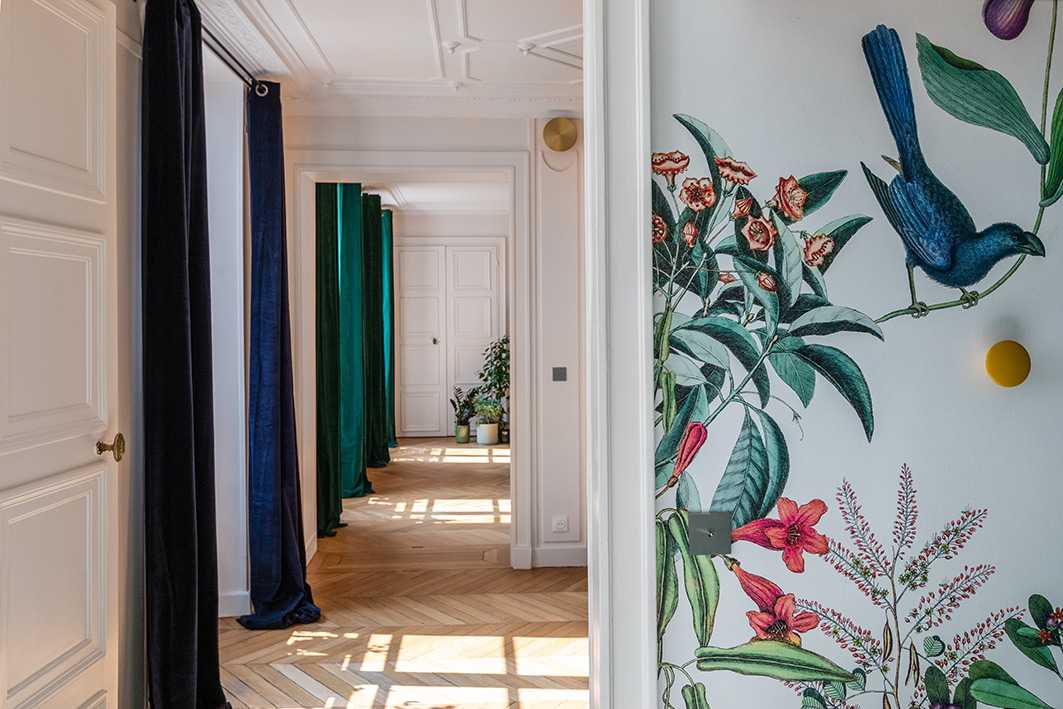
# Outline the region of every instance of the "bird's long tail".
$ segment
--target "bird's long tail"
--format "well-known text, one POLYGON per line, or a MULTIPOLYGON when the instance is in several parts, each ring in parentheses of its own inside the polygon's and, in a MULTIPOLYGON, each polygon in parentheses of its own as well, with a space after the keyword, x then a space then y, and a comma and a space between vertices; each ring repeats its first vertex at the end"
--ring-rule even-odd
POLYGON ((912 168, 923 160, 918 138, 912 93, 904 52, 896 30, 880 25, 862 38, 863 51, 882 107, 889 127, 897 145, 900 161, 907 177, 912 168))

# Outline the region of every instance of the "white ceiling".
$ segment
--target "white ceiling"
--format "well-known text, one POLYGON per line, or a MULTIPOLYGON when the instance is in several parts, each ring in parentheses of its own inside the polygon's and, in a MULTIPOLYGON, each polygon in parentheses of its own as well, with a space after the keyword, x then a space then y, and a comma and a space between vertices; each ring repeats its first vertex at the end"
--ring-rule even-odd
POLYGON ((417 113, 426 106, 434 114, 507 115, 541 115, 553 111, 579 111, 582 68, 580 0, 199 0, 205 23, 257 75, 269 75, 286 83, 288 113, 395 115, 417 113))
POLYGON ((381 195, 383 205, 405 212, 456 213, 507 213, 510 208, 510 187, 505 175, 488 172, 421 171, 413 173, 407 172, 378 172, 362 180, 363 191, 381 195))

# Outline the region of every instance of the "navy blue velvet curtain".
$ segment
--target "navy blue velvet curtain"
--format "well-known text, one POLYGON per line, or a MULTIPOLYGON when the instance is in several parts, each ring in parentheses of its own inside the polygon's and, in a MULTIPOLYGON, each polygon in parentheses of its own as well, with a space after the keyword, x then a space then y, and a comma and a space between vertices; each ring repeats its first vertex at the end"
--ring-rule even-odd
POLYGON ((142 106, 142 302, 147 616, 146 620, 149 696, 154 709, 214 709, 228 706, 219 679, 217 620, 218 593, 215 515, 211 332, 205 133, 200 15, 193 0, 152 0, 147 7, 143 37, 142 106))
POLYGON ((282 121, 279 84, 262 81, 257 90, 249 92, 247 101, 251 223, 251 310, 249 435, 250 521, 250 592, 254 613, 238 619, 248 629, 284 628, 293 624, 317 621, 321 617, 307 584, 294 407, 287 270, 282 121))

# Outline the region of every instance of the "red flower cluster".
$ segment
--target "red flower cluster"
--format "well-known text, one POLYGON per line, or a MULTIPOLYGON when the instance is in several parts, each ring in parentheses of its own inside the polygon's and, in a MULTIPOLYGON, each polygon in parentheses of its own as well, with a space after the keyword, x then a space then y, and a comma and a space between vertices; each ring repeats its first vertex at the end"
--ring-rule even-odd
POLYGON ((694 221, 688 221, 683 227, 682 232, 682 236, 688 247, 693 247, 697 239, 698 229, 694 221))
POLYGON ((729 565, 736 576, 743 590, 755 604, 758 610, 747 612, 747 618, 756 635, 754 639, 770 639, 789 643, 796 646, 802 645, 799 634, 814 629, 819 623, 819 615, 806 611, 795 613, 795 598, 793 594, 785 594, 780 587, 767 579, 744 571, 736 560, 729 565))
POLYGON ((804 209, 809 193, 801 187, 793 175, 787 178, 780 178, 778 183, 773 201, 774 205, 787 217, 792 221, 800 220, 804 215, 804 209))
POLYGON ((821 500, 815 499, 800 507, 792 500, 780 496, 776 509, 779 515, 779 519, 766 518, 755 520, 732 531, 732 541, 747 541, 769 549, 782 550, 784 563, 790 571, 801 574, 804 570, 804 551, 822 556, 828 552, 828 539, 813 528, 827 511, 826 504, 821 500))
POLYGON ((728 157, 715 157, 715 163, 719 170, 721 177, 725 180, 735 184, 745 185, 754 179, 757 175, 746 163, 738 161, 728 157))
POLYGON ((680 198, 692 211, 699 212, 714 205, 717 199, 711 178, 687 178, 683 181, 680 198))
POLYGON ((778 287, 776 280, 772 275, 765 272, 759 272, 757 275, 757 281, 759 286, 763 289, 769 292, 777 292, 778 287))
POLYGON ((762 217, 758 218, 751 218, 747 221, 746 225, 742 227, 741 232, 746 239, 751 249, 755 251, 768 251, 773 246, 777 233, 776 228, 768 218, 762 217))
POLYGON ((746 197, 748 198, 736 199, 732 213, 733 218, 737 220, 743 217, 749 216, 752 210, 753 201, 753 197, 746 197))
POLYGON ((677 150, 669 152, 656 152, 651 155, 651 169, 653 173, 660 175, 666 178, 669 188, 674 190, 676 176, 687 169, 689 162, 689 156, 677 150))
POLYGON ((720 272, 718 277, 718 281, 722 284, 728 284, 736 281, 736 276, 729 272, 720 272))
POLYGON ((667 237, 667 225, 663 218, 657 214, 653 214, 651 222, 652 224, 652 244, 659 244, 665 241, 667 237))
POLYGON ((803 247, 803 261, 809 266, 817 267, 822 266, 825 262, 826 256, 833 252, 835 245, 832 238, 824 234, 815 234, 810 236, 805 237, 803 247))

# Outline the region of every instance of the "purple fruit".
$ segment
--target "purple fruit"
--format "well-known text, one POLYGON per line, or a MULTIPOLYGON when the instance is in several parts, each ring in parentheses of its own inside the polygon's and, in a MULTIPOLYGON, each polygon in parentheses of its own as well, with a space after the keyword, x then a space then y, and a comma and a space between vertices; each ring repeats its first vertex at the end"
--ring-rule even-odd
POLYGON ((983 18, 986 26, 993 35, 1004 40, 1010 40, 1019 36, 1027 25, 1031 8, 1035 0, 986 0, 983 7, 983 18))

